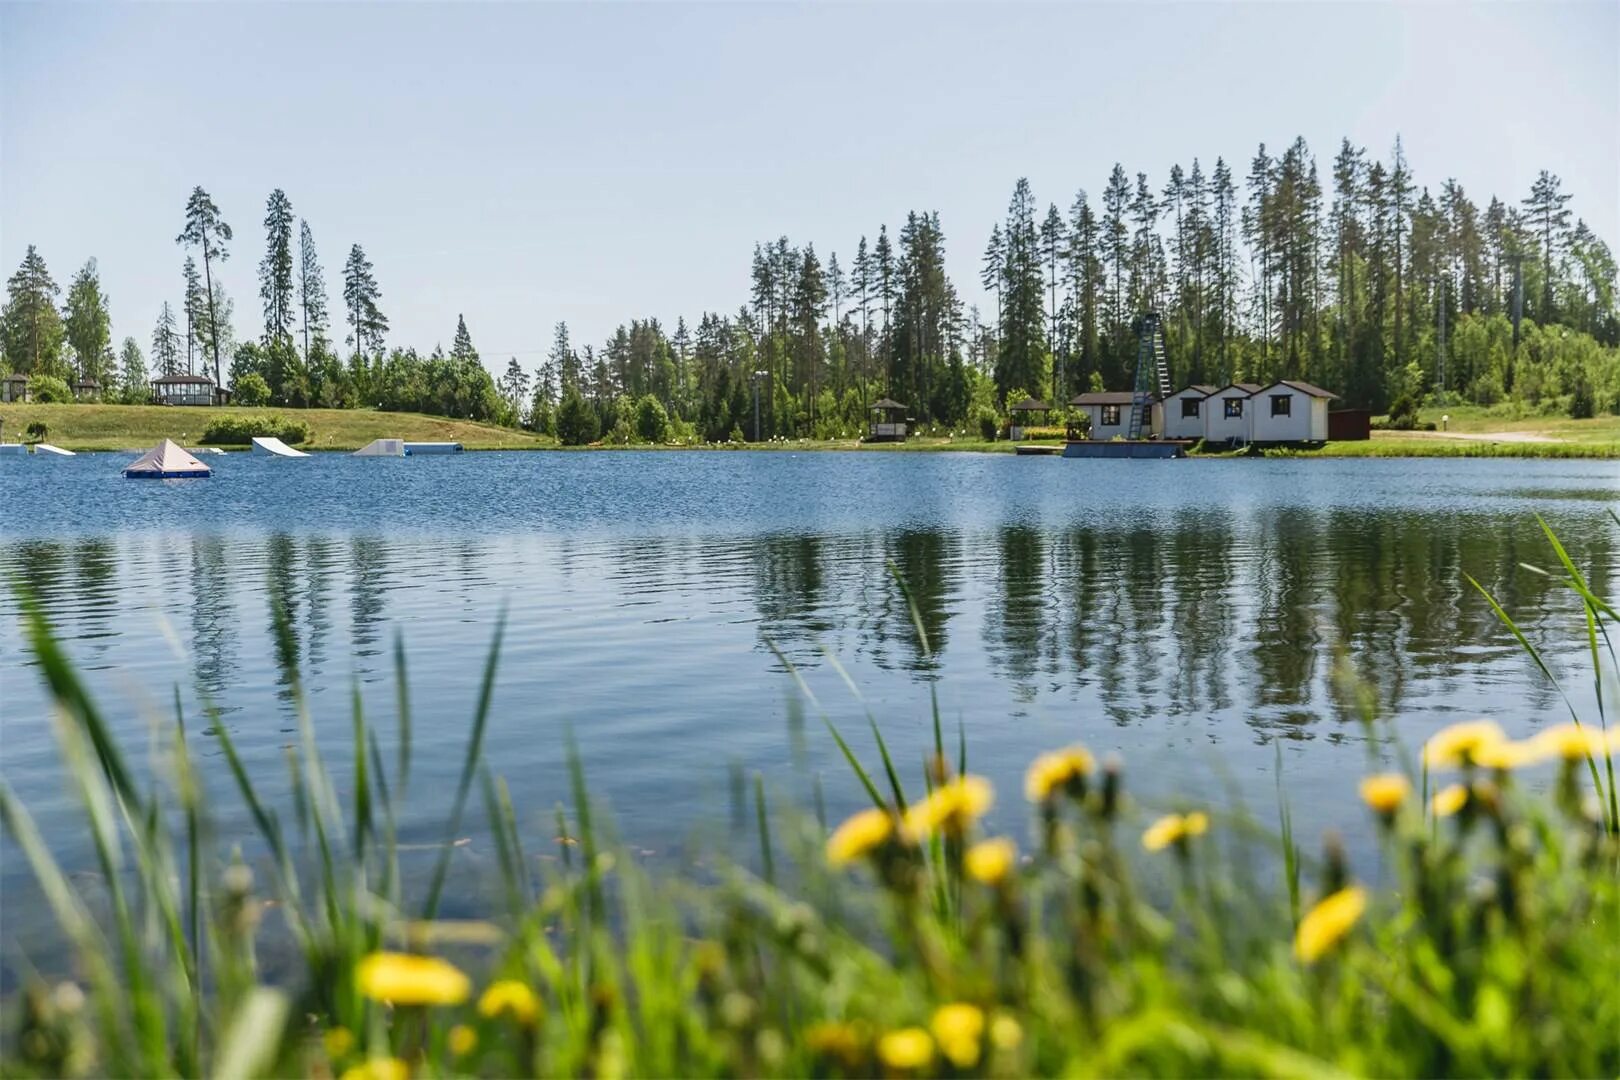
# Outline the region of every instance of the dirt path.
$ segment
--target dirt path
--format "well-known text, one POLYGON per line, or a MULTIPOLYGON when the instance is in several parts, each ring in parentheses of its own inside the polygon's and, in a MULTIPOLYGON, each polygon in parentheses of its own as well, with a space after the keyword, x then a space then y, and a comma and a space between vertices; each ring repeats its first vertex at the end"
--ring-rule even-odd
POLYGON ((1517 443, 1553 443, 1563 441, 1541 433, 1522 431, 1482 432, 1400 431, 1389 431, 1384 433, 1389 437, 1435 439, 1446 439, 1470 441, 1517 443))

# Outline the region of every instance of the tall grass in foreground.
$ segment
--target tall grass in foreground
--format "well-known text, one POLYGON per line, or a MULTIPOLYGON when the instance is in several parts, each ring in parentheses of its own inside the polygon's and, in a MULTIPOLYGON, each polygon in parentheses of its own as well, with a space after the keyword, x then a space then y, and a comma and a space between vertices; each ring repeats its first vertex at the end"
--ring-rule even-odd
POLYGON ((1330 837, 1319 860, 1302 855, 1283 802, 1281 843, 1197 808, 1138 823, 1120 765, 1073 746, 1041 756, 1028 769, 1029 840, 984 834, 980 823, 996 793, 970 770, 963 736, 951 748, 934 709, 934 753, 910 788, 873 722, 879 780, 830 722, 828 726, 873 805, 832 830, 770 809, 763 786, 753 789, 761 871, 726 864, 707 878, 652 876, 609 842, 593 820, 584 765, 571 748, 573 810, 558 812, 559 859, 538 875, 536 837, 521 832, 505 786, 479 760, 501 639, 492 647, 445 833, 423 896, 403 889, 395 822, 410 779, 410 711, 402 652, 393 760, 354 698, 352 772, 335 779, 319 756, 301 692, 291 808, 267 805, 220 724, 218 745, 265 853, 250 863, 221 849, 180 715, 144 787, 35 608, 27 614, 33 648, 56 703, 56 725, 106 887, 105 911, 92 912, 8 788, 0 787, 0 812, 74 950, 74 981, 31 985, 9 1002, 0 1072, 12 1076, 732 1075, 1509 1074, 1616 1075, 1620 1065, 1620 833, 1603 671, 1614 667, 1612 606, 1593 594, 1549 531, 1563 581, 1581 597, 1600 710, 1594 727, 1573 716, 1517 743, 1486 719, 1439 733, 1403 771, 1369 775, 1348 814, 1373 814, 1384 847, 1378 885, 1357 881, 1330 837), (485 922, 438 918, 453 843, 473 799, 481 803, 503 888, 485 922), (293 975, 268 986, 257 959, 268 918, 282 922, 297 951, 293 975), (1245 852, 1258 844, 1287 880, 1257 885, 1245 852), (1551 786, 1520 781, 1531 769, 1551 769, 1551 786))

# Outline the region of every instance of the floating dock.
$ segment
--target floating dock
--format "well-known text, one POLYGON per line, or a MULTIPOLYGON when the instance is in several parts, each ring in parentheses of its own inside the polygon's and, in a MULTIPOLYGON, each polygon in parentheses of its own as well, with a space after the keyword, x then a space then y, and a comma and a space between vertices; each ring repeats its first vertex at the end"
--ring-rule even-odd
POLYGON ((211 469, 171 440, 165 439, 156 447, 149 451, 123 470, 123 475, 128 478, 204 478, 211 475, 211 469))
POLYGON ((1054 456, 1063 454, 1063 447, 1048 445, 1019 445, 1014 448, 1015 454, 1021 456, 1054 456))
POLYGON ((406 445, 402 439, 385 439, 375 440, 361 449, 354 452, 353 456, 380 457, 401 457, 406 456, 406 445))
POLYGON ((404 451, 407 456, 458 453, 463 451, 463 445, 457 442, 404 442, 404 451))
POLYGON ((25 444, 17 443, 0 443, 0 455, 22 455, 28 452, 25 444))
POLYGON ((270 437, 252 437, 251 442, 251 453, 255 456, 266 456, 290 458, 304 458, 309 456, 307 453, 291 448, 278 438, 270 437))
POLYGON ((1166 459, 1185 457, 1191 440, 1074 440, 1064 444, 1062 453, 1065 458, 1111 458, 1166 459))

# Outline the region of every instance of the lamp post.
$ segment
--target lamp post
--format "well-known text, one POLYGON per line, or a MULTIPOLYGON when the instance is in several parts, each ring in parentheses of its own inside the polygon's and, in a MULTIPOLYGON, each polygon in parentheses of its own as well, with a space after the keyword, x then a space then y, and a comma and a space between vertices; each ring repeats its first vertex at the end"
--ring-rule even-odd
POLYGON ((754 442, 760 442, 760 407, 759 396, 761 380, 769 374, 763 370, 755 370, 752 377, 754 396, 754 442))

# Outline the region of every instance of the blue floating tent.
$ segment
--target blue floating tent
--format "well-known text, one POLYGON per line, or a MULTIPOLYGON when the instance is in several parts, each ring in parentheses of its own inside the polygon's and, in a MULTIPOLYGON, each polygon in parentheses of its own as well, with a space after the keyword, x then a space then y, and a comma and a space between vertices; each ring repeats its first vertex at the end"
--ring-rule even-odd
POLYGON ((211 469, 171 440, 165 439, 156 447, 124 469, 122 474, 127 478, 203 478, 211 475, 211 469))

